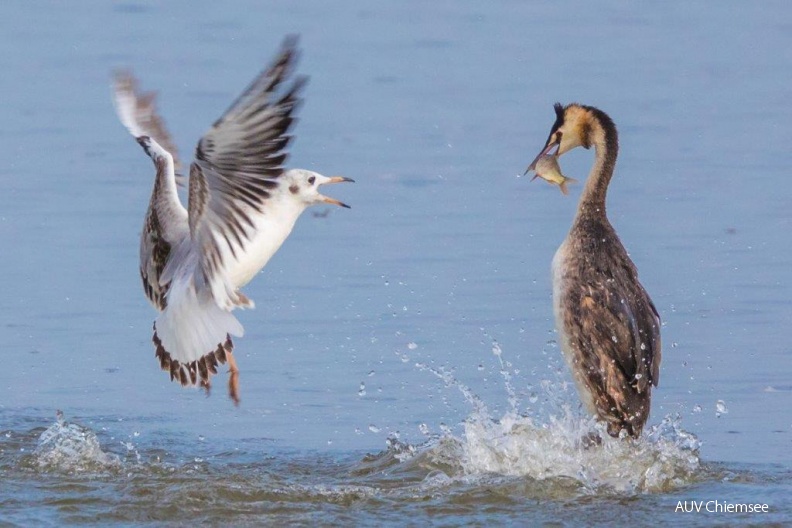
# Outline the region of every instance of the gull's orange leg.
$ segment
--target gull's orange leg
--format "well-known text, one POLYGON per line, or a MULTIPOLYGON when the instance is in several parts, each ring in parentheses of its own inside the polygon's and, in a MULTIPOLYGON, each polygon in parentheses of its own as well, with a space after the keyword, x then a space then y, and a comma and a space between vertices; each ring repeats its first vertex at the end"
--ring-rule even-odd
POLYGON ((239 394, 239 370, 236 363, 233 352, 227 351, 226 355, 229 367, 229 382, 228 386, 229 390, 229 396, 232 400, 237 407, 240 403, 239 394))

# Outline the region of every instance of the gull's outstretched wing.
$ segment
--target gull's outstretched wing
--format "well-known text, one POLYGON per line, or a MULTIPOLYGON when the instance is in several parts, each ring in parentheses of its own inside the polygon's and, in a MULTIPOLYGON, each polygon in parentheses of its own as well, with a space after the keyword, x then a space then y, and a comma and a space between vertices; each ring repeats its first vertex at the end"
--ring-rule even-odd
POLYGON ((172 280, 163 280, 166 266, 170 263, 171 257, 178 247, 189 240, 187 214, 178 197, 172 159, 168 152, 147 136, 142 136, 137 140, 154 162, 156 169, 156 177, 140 240, 140 271, 145 293, 153 305, 159 310, 164 310, 167 305, 167 294, 172 280))
POLYGON ((217 305, 228 310, 251 303, 230 284, 225 272, 230 259, 236 259, 252 235, 254 223, 251 217, 263 213, 272 189, 278 186, 291 137, 288 133, 294 121, 293 114, 301 102, 300 93, 307 80, 303 75, 288 83, 298 57, 297 38, 288 36, 274 62, 259 75, 198 143, 194 161, 190 169, 189 200, 189 226, 193 242, 200 256, 200 264, 195 276, 197 288, 208 287, 217 305))
POLYGON ((143 92, 139 90, 137 80, 130 70, 117 71, 114 77, 114 100, 116 111, 122 123, 134 137, 148 136, 158 143, 163 149, 169 152, 173 159, 174 169, 177 174, 181 172, 181 165, 177 149, 168 132, 163 120, 157 112, 156 103, 156 92, 143 92))
POLYGON ((174 247, 187 237, 187 214, 178 197, 176 186, 177 177, 175 173, 179 166, 176 150, 162 120, 156 112, 155 93, 139 91, 135 77, 129 72, 118 72, 114 80, 114 103, 119 119, 152 159, 156 169, 156 177, 141 236, 140 247, 140 271, 145 293, 154 306, 161 311, 166 307, 166 299, 169 283, 161 284, 160 279, 174 247))

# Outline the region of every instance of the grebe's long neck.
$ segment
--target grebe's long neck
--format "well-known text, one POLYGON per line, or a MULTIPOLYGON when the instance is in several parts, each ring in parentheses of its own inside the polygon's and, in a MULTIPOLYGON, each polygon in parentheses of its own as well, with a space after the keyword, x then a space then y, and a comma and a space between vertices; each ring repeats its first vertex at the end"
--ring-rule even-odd
POLYGON ((590 117, 588 134, 589 139, 595 148, 595 160, 586 182, 579 204, 577 218, 588 217, 597 217, 606 218, 606 210, 605 206, 607 190, 614 171, 618 152, 618 136, 616 128, 613 122, 607 114, 595 108, 589 107, 590 117))

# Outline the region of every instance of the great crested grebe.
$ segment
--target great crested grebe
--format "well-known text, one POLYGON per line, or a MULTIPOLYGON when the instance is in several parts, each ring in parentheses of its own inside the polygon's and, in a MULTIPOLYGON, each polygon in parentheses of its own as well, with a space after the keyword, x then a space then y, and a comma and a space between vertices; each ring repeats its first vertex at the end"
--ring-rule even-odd
POLYGON ((608 434, 617 438, 622 430, 632 437, 639 437, 649 415, 652 386, 658 385, 661 356, 660 317, 648 294, 639 282, 636 269, 606 216, 606 193, 615 168, 618 151, 618 137, 615 125, 607 114, 595 107, 573 104, 564 107, 555 104, 556 119, 543 150, 527 170, 534 170, 544 157, 551 155, 558 157, 579 146, 595 149, 595 161, 585 184, 574 221, 568 235, 555 254, 552 264, 554 314, 561 347, 574 378, 582 401, 588 411, 607 423, 608 434))
POLYGON ((310 205, 323 204, 347 205, 318 193, 321 185, 353 180, 339 176, 329 177, 307 170, 283 168, 292 125, 306 76, 290 80, 298 54, 295 37, 290 38, 269 68, 260 74, 198 143, 190 169, 188 206, 185 210, 177 194, 178 157, 162 121, 156 112, 153 94, 139 93, 131 73, 117 75, 115 85, 115 104, 121 121, 155 163, 156 177, 140 241, 140 272, 146 295, 159 313, 154 325, 153 343, 162 369, 183 385, 199 385, 209 390, 211 375, 217 373, 217 366, 228 361, 230 369, 229 395, 238 404, 238 374, 231 335, 242 336, 243 328, 231 311, 236 308, 253 308, 253 302, 239 290, 259 272, 287 238, 300 214, 310 205))

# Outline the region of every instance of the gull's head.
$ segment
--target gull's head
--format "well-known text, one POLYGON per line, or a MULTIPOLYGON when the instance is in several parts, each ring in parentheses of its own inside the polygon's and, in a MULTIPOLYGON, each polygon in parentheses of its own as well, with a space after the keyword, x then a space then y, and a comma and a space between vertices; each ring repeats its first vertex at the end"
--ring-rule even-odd
POLYGON ((338 200, 322 195, 319 191, 319 187, 326 184, 345 182, 355 182, 352 179, 340 176, 329 177, 315 172, 301 169, 291 169, 284 173, 283 178, 286 188, 286 194, 297 200, 306 207, 319 204, 326 203, 332 204, 347 208, 351 207, 338 200))

